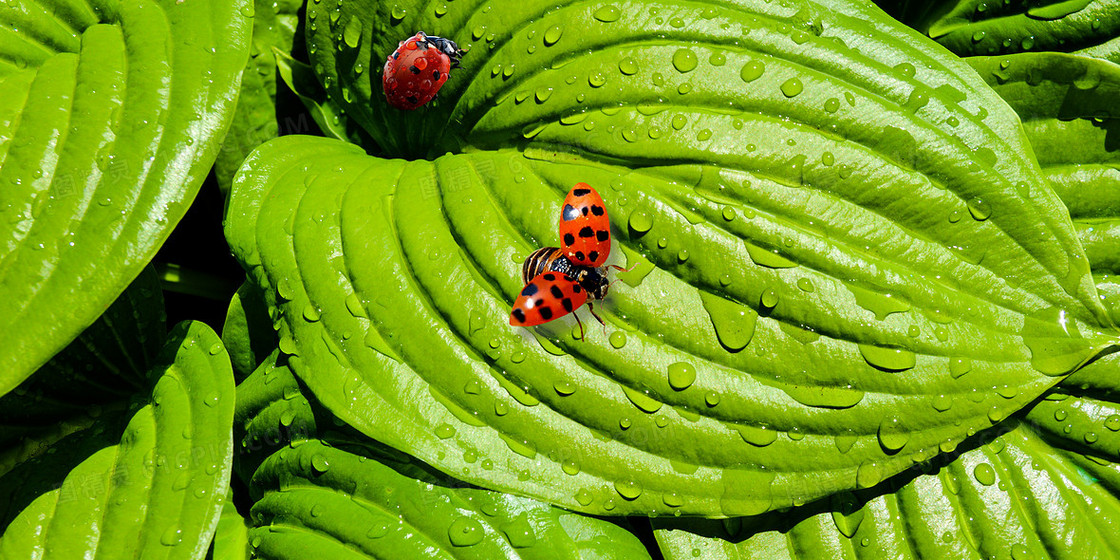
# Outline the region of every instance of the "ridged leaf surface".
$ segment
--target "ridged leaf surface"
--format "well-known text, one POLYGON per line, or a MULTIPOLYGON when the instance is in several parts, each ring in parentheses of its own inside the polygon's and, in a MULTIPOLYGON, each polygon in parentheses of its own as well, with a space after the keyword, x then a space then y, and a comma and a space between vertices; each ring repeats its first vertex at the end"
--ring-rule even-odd
POLYGON ((0 393, 10 391, 93 322, 145 266, 187 208, 214 159, 230 118, 246 56, 251 10, 247 0, 231 2, 153 0, 140 1, 43 2, 27 0, 0 5, 0 216, 0 393))

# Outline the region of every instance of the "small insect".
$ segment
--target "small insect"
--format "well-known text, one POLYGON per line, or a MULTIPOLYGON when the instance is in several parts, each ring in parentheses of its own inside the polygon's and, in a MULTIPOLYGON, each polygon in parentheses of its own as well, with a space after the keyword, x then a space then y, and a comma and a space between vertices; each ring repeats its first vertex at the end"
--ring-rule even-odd
MULTIPOLYGON (((525 286, 514 303, 509 322, 514 326, 534 326, 565 316, 586 303, 593 316, 603 325, 602 319, 595 313, 590 299, 602 300, 606 297, 609 285, 603 266, 610 253, 609 221, 602 199, 598 193, 585 183, 577 183, 569 192, 562 207, 559 228, 561 247, 547 247, 539 249, 527 257, 522 268, 522 278, 525 286)), ((576 314, 582 337, 584 331, 582 323, 576 314)), ((626 270, 614 265, 609 266, 618 270, 626 270)))
POLYGON ((414 110, 424 105, 436 97, 439 90, 447 80, 451 69, 459 68, 463 51, 450 39, 434 36, 428 36, 421 30, 414 36, 400 42, 398 47, 387 59, 383 74, 383 89, 389 104, 397 109, 414 110))

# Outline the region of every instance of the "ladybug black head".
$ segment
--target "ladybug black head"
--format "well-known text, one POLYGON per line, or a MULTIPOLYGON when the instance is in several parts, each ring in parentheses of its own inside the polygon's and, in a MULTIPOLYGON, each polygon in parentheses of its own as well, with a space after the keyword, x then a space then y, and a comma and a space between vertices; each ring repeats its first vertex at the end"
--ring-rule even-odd
POLYGON ((426 36, 427 41, 450 59, 452 68, 459 68, 461 59, 464 51, 459 48, 455 42, 449 39, 435 36, 426 36))

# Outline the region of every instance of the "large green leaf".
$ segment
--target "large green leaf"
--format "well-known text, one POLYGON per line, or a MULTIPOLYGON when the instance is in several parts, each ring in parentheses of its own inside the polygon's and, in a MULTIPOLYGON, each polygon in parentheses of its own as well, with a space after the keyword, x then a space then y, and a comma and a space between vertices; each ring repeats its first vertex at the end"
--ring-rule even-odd
POLYGON ((1046 177, 1068 209, 1097 281, 1103 304, 1109 309, 1114 320, 1120 319, 1120 288, 1112 277, 1120 271, 1120 114, 1115 112, 1120 96, 1120 65, 1094 58, 1054 53, 1026 53, 997 57, 972 57, 967 60, 1019 115, 1046 177))
MULTIPOLYGON (((280 345, 293 370, 333 414, 365 433, 461 479, 592 513, 743 515, 788 507, 847 489, 870 486, 1003 420, 1116 340, 1067 213, 1039 171, 1014 112, 964 64, 872 8, 843 2, 747 3, 736 6, 654 3, 627 10, 613 4, 520 3, 498 14, 466 2, 444 12, 408 11, 393 33, 365 31, 395 20, 384 9, 356 3, 317 17, 321 28, 361 30, 360 36, 387 43, 408 28, 449 35, 473 51, 442 91, 442 105, 407 114, 388 112, 382 99, 350 92, 354 116, 366 108, 372 133, 402 154, 426 146, 460 146, 465 152, 427 161, 381 160, 343 142, 295 137, 271 141, 251 155, 236 180, 227 217, 227 239, 279 318, 280 345), (560 200, 575 181, 586 181, 603 192, 615 230, 617 262, 631 268, 605 304, 609 333, 593 327, 584 341, 572 339, 570 318, 530 332, 508 327, 508 307, 520 289, 520 262, 535 247, 554 244, 560 200)), ((360 85, 329 73, 380 48, 360 42, 315 50, 340 59, 323 65, 327 89, 360 85)))
POLYGON ((406 456, 392 452, 345 428, 334 429, 333 419, 306 398, 291 371, 275 355, 239 387, 236 425, 245 453, 238 456, 241 473, 251 473, 255 500, 249 539, 258 558, 461 558, 560 558, 637 559, 650 557, 636 537, 610 522, 566 512, 538 502, 474 488, 440 474, 406 456))
POLYGON ((915 469, 901 488, 878 496, 865 492, 837 494, 828 500, 781 514, 741 520, 655 520, 655 534, 667 560, 692 559, 780 560, 805 558, 876 559, 938 558, 963 560, 996 558, 1012 560, 1110 558, 1120 555, 1120 500, 1116 499, 1120 481, 1120 465, 1089 456, 1054 448, 1031 430, 1030 425, 1013 420, 1000 427, 1009 431, 978 442, 985 445, 966 451, 948 465, 923 465, 926 474, 915 469))
POLYGON ((237 510, 233 502, 233 493, 229 492, 223 504, 220 517, 215 532, 210 551, 207 556, 207 560, 251 560, 251 549, 248 538, 248 522, 237 510))
POLYGON ((940 0, 936 1, 876 0, 893 14, 961 56, 1006 54, 1033 50, 1040 51, 1078 52, 1120 63, 1120 2, 1112 0, 1007 0, 1001 3, 987 0, 940 0))
POLYGON ((231 427, 234 405, 233 383, 228 358, 217 336, 202 323, 184 323, 173 329, 149 376, 151 391, 134 400, 127 412, 91 414, 92 422, 26 455, 0 479, 6 504, 16 507, 17 514, 0 537, 0 558, 76 557, 95 558, 203 558, 209 546, 229 482, 232 451, 231 427))
POLYGON ((0 327, 4 350, 0 357, 0 394, 7 393, 89 326, 140 272, 186 210, 215 157, 230 116, 246 54, 251 11, 247 0, 231 2, 200 0, 45 2, 30 0, 0 5, 0 183, 4 194, 0 209, 0 327))

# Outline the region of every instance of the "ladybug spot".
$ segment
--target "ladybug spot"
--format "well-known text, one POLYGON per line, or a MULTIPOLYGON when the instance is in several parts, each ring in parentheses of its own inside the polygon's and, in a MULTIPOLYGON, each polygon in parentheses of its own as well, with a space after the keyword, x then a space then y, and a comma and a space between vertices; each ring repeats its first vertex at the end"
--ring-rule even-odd
POLYGON ((400 53, 398 52, 394 52, 392 56, 393 59, 399 59, 400 53))
POLYGON ((572 194, 577 197, 580 197, 588 195, 591 191, 588 189, 573 189, 572 194))
POLYGON ((569 246, 574 244, 575 242, 575 236, 570 233, 566 233, 563 238, 564 244, 569 246))
POLYGON ((569 204, 566 204, 562 211, 562 220, 567 221, 573 220, 580 217, 580 212, 575 208, 569 204))
POLYGON ((521 295, 528 297, 534 295, 538 292, 539 288, 536 284, 527 284, 521 292, 521 295))
POLYGON ((522 323, 525 321, 525 314, 523 310, 519 308, 515 308, 512 312, 512 316, 514 317, 517 322, 522 323))
POLYGON ((562 298, 564 294, 562 290, 558 286, 554 285, 550 289, 550 293, 557 298, 562 298))
POLYGON ((576 260, 582 261, 586 260, 585 257, 584 253, 577 251, 575 257, 576 255, 576 260))
POLYGON ((572 287, 573 293, 577 294, 581 293, 582 289, 582 287, 578 284, 576 284, 572 287))
POLYGON ((597 251, 591 251, 588 256, 590 261, 594 262, 598 260, 599 255, 597 251))
POLYGON ((581 209, 583 217, 584 216, 587 216, 589 210, 586 206, 581 209))
POLYGON ((531 307, 538 308, 542 307, 543 301, 543 299, 537 299, 532 301, 533 305, 531 307))
POLYGON ((570 298, 564 298, 561 303, 563 307, 567 312, 571 312, 573 309, 573 304, 570 298))
POLYGON ((541 317, 546 320, 550 320, 553 316, 553 311, 548 307, 541 307, 539 310, 541 317))
POLYGON ((411 65, 409 68, 410 72, 414 74, 418 74, 420 73, 420 69, 415 65, 411 65))
POLYGON ((418 99, 415 95, 411 95, 406 97, 406 99, 410 104, 414 104, 418 103, 418 99))
POLYGON ((433 79, 438 80, 439 80, 440 76, 440 74, 439 70, 434 70, 433 73, 433 79))
POLYGON ((594 215, 598 216, 602 216, 603 215, 605 211, 603 207, 596 205, 592 205, 591 207, 591 211, 594 215))
POLYGON ((544 279, 551 282, 556 280, 556 276, 551 273, 547 273, 543 275, 544 279))
POLYGON ((596 233, 596 239, 601 242, 606 242, 609 238, 609 232, 605 230, 598 230, 596 233))
POLYGON ((584 238, 589 238, 594 236, 595 234, 594 230, 589 226, 584 226, 579 232, 579 237, 584 238))

